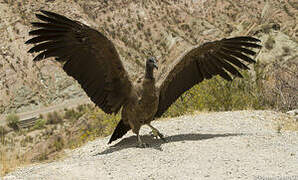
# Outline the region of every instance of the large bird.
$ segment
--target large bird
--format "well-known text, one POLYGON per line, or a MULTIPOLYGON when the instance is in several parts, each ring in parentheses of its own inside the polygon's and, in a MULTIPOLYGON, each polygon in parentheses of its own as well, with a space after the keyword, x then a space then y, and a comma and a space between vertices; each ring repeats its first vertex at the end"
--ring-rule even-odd
POLYGON ((192 87, 205 79, 209 79, 216 75, 220 76, 229 81, 233 80, 231 76, 242 77, 237 69, 249 69, 244 62, 251 63, 256 63, 250 56, 257 54, 250 49, 262 47, 257 43, 261 40, 248 36, 244 36, 218 40, 193 47, 187 51, 171 63, 167 70, 159 79, 155 79, 153 70, 158 68, 157 61, 154 57, 149 57, 146 61, 145 74, 143 78, 135 82, 130 79, 125 69, 114 45, 111 41, 101 33, 94 29, 77 21, 74 21, 64 16, 51 12, 42 10, 40 14, 35 15, 42 22, 33 22, 32 25, 38 28, 28 33, 34 37, 28 40, 25 44, 36 44, 27 52, 32 53, 38 52, 39 54, 32 61, 39 61, 53 56, 57 61, 64 62, 63 68, 68 75, 76 79, 86 93, 94 103, 106 113, 117 113, 122 107, 121 114, 121 119, 114 131, 110 139, 109 143, 121 137, 131 130, 136 134, 138 145, 143 147, 146 145, 139 136, 139 132, 142 125, 148 125, 155 136, 164 139, 163 135, 155 128, 150 124, 154 119, 160 117, 179 96, 192 87))

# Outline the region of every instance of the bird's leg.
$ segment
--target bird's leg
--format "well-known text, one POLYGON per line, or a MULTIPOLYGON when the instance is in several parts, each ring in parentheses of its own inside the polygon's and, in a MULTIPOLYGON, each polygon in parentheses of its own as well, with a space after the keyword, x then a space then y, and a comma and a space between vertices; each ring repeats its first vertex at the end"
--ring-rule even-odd
POLYGON ((142 141, 140 136, 138 132, 137 135, 137 139, 138 147, 144 148, 148 147, 148 145, 142 141))
POLYGON ((152 133, 155 138, 157 138, 158 137, 164 141, 166 141, 163 134, 162 134, 154 127, 150 124, 146 124, 152 129, 152 133))

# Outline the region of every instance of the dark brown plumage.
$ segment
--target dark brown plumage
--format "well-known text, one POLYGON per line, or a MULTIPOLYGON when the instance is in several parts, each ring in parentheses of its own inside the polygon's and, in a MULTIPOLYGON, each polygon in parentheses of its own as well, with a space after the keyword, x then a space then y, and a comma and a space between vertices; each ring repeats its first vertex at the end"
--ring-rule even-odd
POLYGON ((57 61, 64 62, 63 68, 67 74, 76 79, 93 102, 106 113, 117 113, 122 106, 122 118, 111 137, 109 143, 121 137, 131 129, 137 135, 139 145, 144 146, 139 135, 139 131, 142 125, 147 124, 152 130, 155 136, 163 137, 164 136, 149 124, 155 117, 160 117, 179 96, 192 87, 205 79, 209 79, 216 75, 219 75, 228 81, 232 80, 231 75, 238 77, 243 77, 236 68, 245 69, 249 68, 242 62, 252 63, 256 62, 248 56, 255 55, 253 48, 262 48, 256 43, 260 40, 249 36, 231 38, 207 43, 192 48, 173 61, 172 64, 156 83, 153 72, 157 65, 156 59, 152 57, 146 60, 146 69, 144 77, 133 83, 124 68, 117 52, 112 42, 106 37, 99 32, 79 22, 71 20, 61 15, 51 12, 45 11, 41 11, 42 13, 35 16, 43 22, 35 22, 31 24, 39 29, 28 32, 32 36, 36 36, 26 42, 26 44, 37 44, 28 51, 30 53, 36 52, 40 53, 32 60, 37 61, 51 57, 55 57, 57 61))

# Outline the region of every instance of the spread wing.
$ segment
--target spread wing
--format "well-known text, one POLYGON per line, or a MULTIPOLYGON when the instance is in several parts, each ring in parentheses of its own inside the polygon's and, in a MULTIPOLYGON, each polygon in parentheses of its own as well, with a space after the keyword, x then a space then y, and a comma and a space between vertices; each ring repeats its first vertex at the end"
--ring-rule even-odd
POLYGON ((118 54, 112 42, 106 37, 99 32, 83 24, 52 12, 42 11, 42 14, 36 14, 36 17, 43 22, 34 22, 31 24, 39 29, 30 31, 29 34, 35 36, 26 42, 26 44, 36 44, 27 52, 32 53, 36 52, 40 53, 32 60, 37 61, 51 57, 56 57, 55 59, 58 61, 64 62, 63 68, 69 76, 71 76, 76 79, 92 101, 106 113, 117 113, 125 101, 131 89, 131 83, 118 54))
POLYGON ((231 75, 238 77, 243 77, 236 68, 245 69, 249 69, 242 61, 250 63, 255 63, 255 60, 251 59, 248 55, 255 55, 256 53, 249 49, 254 48, 260 48, 262 47, 256 43, 261 41, 252 37, 234 37, 236 38, 224 39, 206 43, 200 46, 195 47, 185 53, 173 62, 174 66, 170 67, 162 78, 158 81, 157 86, 160 91, 160 97, 158 109, 155 117, 160 117, 179 96, 192 87, 205 79, 209 79, 216 75, 219 75, 228 81, 232 81, 231 75))

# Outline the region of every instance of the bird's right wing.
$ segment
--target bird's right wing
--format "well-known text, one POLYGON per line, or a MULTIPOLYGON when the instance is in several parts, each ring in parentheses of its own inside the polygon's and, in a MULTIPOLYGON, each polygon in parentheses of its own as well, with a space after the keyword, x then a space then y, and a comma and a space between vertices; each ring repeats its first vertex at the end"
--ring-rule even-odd
POLYGON ((32 25, 40 29, 30 31, 29 34, 35 36, 26 42, 26 44, 37 44, 28 51, 30 53, 38 52, 39 54, 32 60, 37 61, 51 57, 56 57, 56 60, 64 62, 63 68, 66 72, 69 75, 76 79, 92 101, 106 113, 117 113, 129 95, 131 88, 131 83, 118 54, 112 42, 106 37, 99 32, 81 23, 69 19, 61 15, 51 12, 41 10, 42 14, 36 14, 36 17, 43 22, 33 22, 32 25))
POLYGON ((248 48, 260 48, 262 47, 255 42, 261 42, 257 38, 244 36, 246 37, 238 37, 209 42, 199 46, 194 47, 175 60, 165 73, 164 73, 156 84, 160 91, 159 105, 155 117, 160 117, 179 96, 192 87, 205 79, 209 79, 216 75, 219 75, 225 79, 231 81, 230 73, 231 74, 238 77, 243 77, 236 68, 245 69, 250 69, 245 65, 240 60, 250 63, 256 62, 247 55, 255 55, 255 52, 248 48))

